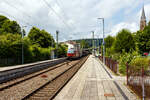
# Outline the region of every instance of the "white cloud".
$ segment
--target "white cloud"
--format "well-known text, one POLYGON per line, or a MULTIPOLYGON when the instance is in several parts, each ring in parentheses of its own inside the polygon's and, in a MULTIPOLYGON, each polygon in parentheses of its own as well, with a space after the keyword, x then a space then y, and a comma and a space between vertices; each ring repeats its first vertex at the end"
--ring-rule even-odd
POLYGON ((132 32, 136 32, 139 28, 137 24, 135 23, 130 23, 122 22, 116 25, 112 28, 110 33, 108 34, 114 36, 120 31, 123 29, 128 29, 132 32))
MULTIPOLYGON (((100 37, 102 37, 101 30, 98 28, 101 27, 97 19, 99 17, 104 17, 105 19, 105 26, 106 33, 112 33, 115 35, 119 30, 123 28, 127 28, 133 31, 137 30, 139 26, 139 15, 141 15, 136 13, 140 11, 135 12, 134 10, 138 8, 140 6, 141 8, 140 2, 143 2, 139 0, 46 0, 56 12, 59 15, 56 15, 43 1, 45 0, 1 0, 0 7, 0 13, 5 12, 5 13, 2 14, 9 16, 10 19, 16 20, 22 25, 26 23, 29 23, 40 28, 41 29, 45 29, 49 32, 55 37, 55 32, 56 30, 60 30, 61 35, 60 36, 60 40, 64 40, 71 39, 70 37, 72 37, 72 39, 82 38, 82 37, 86 38, 90 38, 92 34, 88 31, 96 30, 96 35, 100 34, 100 37), (80 32, 80 34, 76 36, 72 34, 77 32, 80 32), (124 18, 117 17, 121 14, 124 18), (64 20, 67 25, 63 25, 65 24, 63 22, 64 20), (14 6, 15 7, 11 7, 10 4, 14 6), (10 14, 9 15, 5 14, 6 13, 10 14), (12 18, 12 16, 14 17, 16 18, 12 18), (17 9, 13 8, 16 7, 17 9)), ((146 3, 145 7, 146 13, 148 20, 150 17, 150 1, 148 0, 144 2, 146 3)), ((28 29, 31 28, 30 26, 28 29)))

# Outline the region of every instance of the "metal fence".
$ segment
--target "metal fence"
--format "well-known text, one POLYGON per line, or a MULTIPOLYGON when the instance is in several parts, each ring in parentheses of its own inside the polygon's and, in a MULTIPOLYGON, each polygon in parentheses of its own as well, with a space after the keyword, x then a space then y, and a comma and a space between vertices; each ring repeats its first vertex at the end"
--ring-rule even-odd
POLYGON ((19 59, 13 58, 0 58, 0 67, 3 66, 12 65, 21 64, 21 60, 18 58, 19 59))
MULTIPOLYGON (((106 57, 105 58, 105 65, 115 73, 118 73, 118 62, 114 60, 110 59, 112 58, 106 57)), ((99 58, 103 63, 103 57, 101 56, 99 58)))
POLYGON ((140 97, 144 99, 150 99, 150 71, 145 71, 144 68, 142 68, 136 71, 130 66, 127 64, 127 85, 140 97))

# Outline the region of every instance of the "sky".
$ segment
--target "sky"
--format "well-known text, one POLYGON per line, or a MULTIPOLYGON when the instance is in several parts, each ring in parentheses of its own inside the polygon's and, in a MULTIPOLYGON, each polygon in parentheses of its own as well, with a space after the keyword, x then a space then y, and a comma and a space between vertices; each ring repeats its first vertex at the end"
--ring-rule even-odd
POLYGON ((18 22, 26 31, 28 33, 30 29, 34 26, 35 26, 41 29, 45 29, 47 31, 55 38, 56 36, 56 30, 59 30, 59 41, 64 41, 74 39, 79 39, 92 38, 92 34, 91 31, 95 31, 95 37, 103 38, 102 29, 102 20, 98 19, 99 18, 104 18, 105 24, 105 37, 109 35, 114 36, 123 28, 128 29, 132 32, 136 32, 139 28, 140 22, 140 18, 143 5, 145 6, 145 10, 147 21, 147 23, 150 19, 150 0, 0 0, 0 14, 6 16, 12 20, 14 20, 18 22), (23 27, 26 26, 28 27, 23 27))

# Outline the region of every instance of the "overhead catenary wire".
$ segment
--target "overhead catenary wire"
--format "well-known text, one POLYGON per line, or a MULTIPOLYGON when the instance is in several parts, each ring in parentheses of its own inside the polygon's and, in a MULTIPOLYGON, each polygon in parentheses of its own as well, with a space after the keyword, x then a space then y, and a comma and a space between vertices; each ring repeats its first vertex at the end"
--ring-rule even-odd
MULTIPOLYGON (((61 5, 63 6, 60 6, 60 2, 59 4, 58 0, 55 0, 55 1, 57 5, 60 9, 65 17, 68 19, 67 15, 63 9, 64 7, 61 1, 61 5)), ((76 27, 72 22, 71 24, 75 29, 76 27)))
POLYGON ((11 7, 17 10, 18 11, 19 11, 25 15, 29 18, 31 18, 31 16, 29 15, 27 15, 29 14, 24 11, 19 9, 10 3, 6 0, 4 2, 11 7))
POLYGON ((4 14, 11 18, 15 19, 17 21, 18 20, 27 25, 32 27, 33 25, 30 24, 23 20, 17 18, 5 12, 1 11, 0 12, 2 14, 4 14))
MULTIPOLYGON (((68 29, 71 29, 61 16, 55 11, 49 3, 45 0, 43 0, 46 5, 53 11, 56 15, 63 23, 68 29)), ((69 30, 68 31, 69 33, 69 30)))
MULTIPOLYGON (((11 7, 15 9, 20 13, 21 13, 26 16, 27 16, 29 20, 33 22, 33 19, 29 14, 22 10, 17 8, 17 7, 13 5, 6 0, 4 2, 11 7)), ((44 27, 41 25, 40 25, 40 26, 44 27)), ((34 20, 35 20, 35 19, 34 18, 34 20)), ((30 26, 31 26, 31 25, 30 24, 30 26)), ((32 26, 33 26, 33 25, 32 24, 32 26)), ((35 26, 35 25, 34 24, 34 26, 35 26)))

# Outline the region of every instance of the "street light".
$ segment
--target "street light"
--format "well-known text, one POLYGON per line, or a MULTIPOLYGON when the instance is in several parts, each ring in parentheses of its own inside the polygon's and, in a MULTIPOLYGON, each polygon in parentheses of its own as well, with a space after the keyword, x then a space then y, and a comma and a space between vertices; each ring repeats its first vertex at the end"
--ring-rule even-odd
POLYGON ((24 28, 28 26, 22 26, 22 30, 23 29, 22 32, 22 64, 24 64, 24 50, 23 39, 25 35, 25 32, 23 28, 24 28))
POLYGON ((99 18, 97 19, 101 19, 103 23, 103 62, 105 65, 105 48, 104 37, 105 39, 104 34, 104 18, 99 18))
POLYGON ((57 41, 56 46, 56 58, 58 58, 58 36, 59 32, 60 31, 56 30, 56 43, 57 41))
POLYGON ((92 40, 93 44, 93 55, 95 55, 95 45, 94 41, 95 43, 94 38, 94 31, 91 31, 92 33, 93 42, 92 40))

